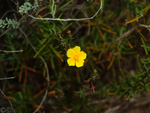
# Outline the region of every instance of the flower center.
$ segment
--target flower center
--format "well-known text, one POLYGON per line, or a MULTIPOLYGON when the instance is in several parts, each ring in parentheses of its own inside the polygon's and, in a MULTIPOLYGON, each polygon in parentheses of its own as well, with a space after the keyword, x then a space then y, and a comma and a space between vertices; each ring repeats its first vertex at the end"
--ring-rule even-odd
POLYGON ((78 61, 78 55, 75 55, 74 58, 75 61, 78 61))

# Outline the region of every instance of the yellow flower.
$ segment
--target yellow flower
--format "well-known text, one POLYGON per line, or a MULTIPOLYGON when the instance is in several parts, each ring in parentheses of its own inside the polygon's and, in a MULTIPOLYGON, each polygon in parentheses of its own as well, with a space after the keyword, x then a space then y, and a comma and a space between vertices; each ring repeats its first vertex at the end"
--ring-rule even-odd
POLYGON ((86 58, 87 54, 83 51, 80 50, 82 49, 78 46, 76 46, 73 48, 68 49, 67 54, 68 58, 69 57, 67 61, 68 65, 71 66, 82 67, 84 63, 84 61, 86 58))

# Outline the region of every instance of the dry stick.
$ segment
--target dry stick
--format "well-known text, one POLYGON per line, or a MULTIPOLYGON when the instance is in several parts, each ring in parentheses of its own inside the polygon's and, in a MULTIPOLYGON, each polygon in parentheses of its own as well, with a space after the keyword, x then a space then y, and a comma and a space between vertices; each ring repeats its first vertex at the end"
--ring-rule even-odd
POLYGON ((0 80, 4 80, 13 79, 17 76, 13 76, 15 77, 10 77, 4 78, 0 78, 0 80))
MULTIPOLYGON (((38 55, 40 59, 41 59, 45 66, 47 74, 47 82, 48 82, 47 86, 49 86, 50 79, 49 70, 48 72, 48 67, 44 59, 41 55, 38 55)), ((38 107, 33 113, 36 113, 41 107, 46 98, 48 93, 48 88, 45 92, 44 96, 39 106, 38 107)), ((18 29, 22 32, 22 33, 26 39, 27 41, 36 53, 37 53, 37 51, 30 41, 29 40, 27 36, 24 31, 23 32, 21 28, 18 29)))
MULTIPOLYGON (((130 35, 135 29, 136 31, 136 27, 137 28, 140 26, 149 28, 147 27, 150 27, 150 26, 142 24, 139 23, 143 20, 141 19, 140 19, 135 26, 126 32, 122 35, 117 38, 116 41, 122 40, 123 39, 130 35)), ((143 18, 147 16, 149 16, 150 10, 146 13, 146 14, 141 17, 143 18)))
POLYGON ((11 106, 14 113, 16 113, 11 102, 2 90, 0 88, 0 91, 2 94, 8 101, 11 106))
POLYGON ((0 35, 0 38, 4 35, 10 30, 12 30, 10 28, 6 30, 0 35))
MULTIPOLYGON (((132 28, 127 31, 120 36, 116 38, 116 41, 122 40, 128 36, 133 32, 135 31, 133 30, 136 30, 139 26, 139 24, 136 25, 132 28)), ((115 43, 111 42, 107 45, 110 46, 115 43)), ((103 61, 98 61, 97 64, 101 63, 103 61)), ((105 60, 103 62, 107 61, 109 60, 105 60)))
POLYGON ((77 19, 73 18, 73 19, 68 18, 68 19, 54 18, 41 18, 35 17, 31 15, 27 15, 30 17, 36 20, 45 20, 58 21, 77 21, 90 20, 94 18, 99 12, 102 8, 102 0, 101 1, 101 3, 99 8, 96 12, 92 17, 84 18, 77 19))
POLYGON ((139 26, 143 27, 150 28, 150 25, 148 25, 140 24, 139 26))
POLYGON ((117 38, 116 37, 116 41, 122 40, 124 38, 130 35, 139 25, 140 24, 137 25, 126 32, 117 38))
POLYGON ((23 50, 18 50, 10 51, 4 50, 0 50, 0 52, 8 53, 12 53, 23 52, 23 50))
MULTIPOLYGON (((139 27, 139 24, 136 25, 132 28, 127 31, 120 36, 116 38, 116 41, 122 40, 128 36, 135 30, 139 27)), ((115 43, 113 42, 111 42, 107 45, 110 46, 115 43)))

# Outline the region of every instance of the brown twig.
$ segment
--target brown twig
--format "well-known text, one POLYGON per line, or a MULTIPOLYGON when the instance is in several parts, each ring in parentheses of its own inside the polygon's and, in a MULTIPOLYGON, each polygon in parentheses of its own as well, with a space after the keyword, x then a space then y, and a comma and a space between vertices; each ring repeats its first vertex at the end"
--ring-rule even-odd
POLYGON ((116 41, 122 40, 128 36, 132 33, 135 31, 133 30, 136 30, 139 25, 138 23, 137 25, 127 31, 120 36, 116 38, 116 41))

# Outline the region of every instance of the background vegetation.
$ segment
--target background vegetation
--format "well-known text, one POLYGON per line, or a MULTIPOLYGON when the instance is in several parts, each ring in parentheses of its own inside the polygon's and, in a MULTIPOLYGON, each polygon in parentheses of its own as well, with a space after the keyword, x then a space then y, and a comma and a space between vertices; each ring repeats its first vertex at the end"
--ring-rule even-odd
POLYGON ((1 10, 0 17, 1 17, 0 22, 0 75, 1 101, 0 106, 11 107, 17 113, 29 113, 33 112, 44 113, 42 112, 49 113, 98 113, 102 112, 107 113, 122 113, 130 107, 124 106, 123 102, 130 106, 137 107, 138 98, 141 97, 145 98, 141 101, 142 105, 149 105, 150 101, 149 99, 144 99, 149 96, 150 83, 150 60, 149 55, 150 45, 149 47, 150 23, 149 17, 150 11, 150 2, 147 0, 101 0, 103 1, 95 0, 42 0, 13 0, 7 1, 0 1, 1 10), (87 58, 83 67, 79 68, 75 67, 69 67, 66 61, 67 61, 66 51, 76 45, 81 47, 81 49, 87 53, 87 58), (46 18, 51 19, 52 20, 43 20, 46 18), (92 15, 95 15, 93 19, 91 19, 92 15), (76 19, 71 21, 67 18, 72 19, 76 19), (94 14, 99 11, 96 15, 94 14))

